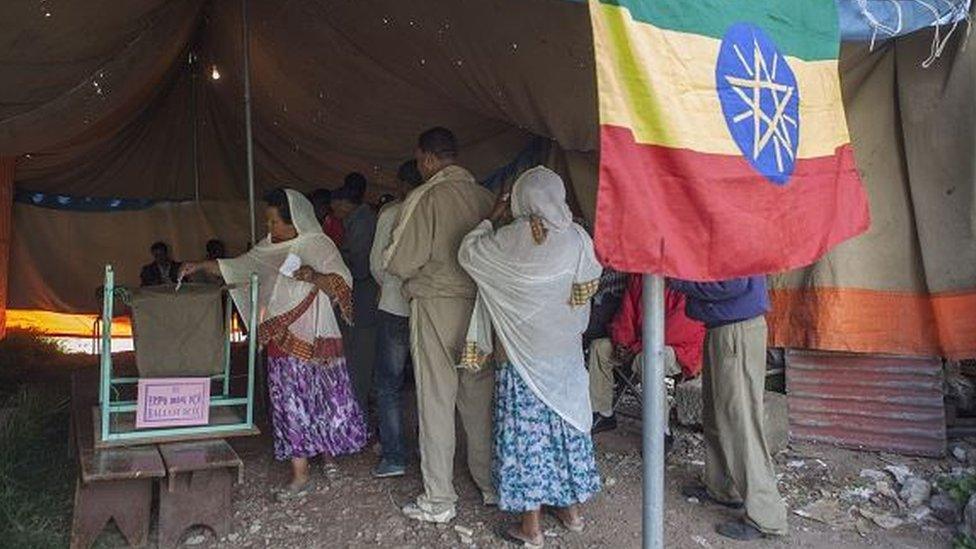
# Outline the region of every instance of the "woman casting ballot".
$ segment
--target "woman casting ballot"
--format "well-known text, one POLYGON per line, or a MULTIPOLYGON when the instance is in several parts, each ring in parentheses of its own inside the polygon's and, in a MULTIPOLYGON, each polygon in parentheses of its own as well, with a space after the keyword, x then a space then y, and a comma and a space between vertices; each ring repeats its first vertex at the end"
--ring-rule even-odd
POLYGON ((310 481, 308 459, 318 455, 329 457, 361 451, 368 440, 363 413, 353 393, 345 362, 341 335, 334 311, 336 306, 347 322, 352 318, 351 276, 336 246, 322 231, 310 202, 299 192, 289 189, 278 189, 265 196, 268 235, 247 253, 232 259, 220 259, 184 264, 180 271, 180 279, 201 270, 222 277, 227 284, 238 286, 230 292, 244 319, 250 319, 248 282, 252 273, 257 273, 259 280, 259 327, 247 326, 249 333, 258 335, 259 343, 266 348, 275 459, 292 461, 292 480, 280 494, 284 498, 302 494, 310 481))

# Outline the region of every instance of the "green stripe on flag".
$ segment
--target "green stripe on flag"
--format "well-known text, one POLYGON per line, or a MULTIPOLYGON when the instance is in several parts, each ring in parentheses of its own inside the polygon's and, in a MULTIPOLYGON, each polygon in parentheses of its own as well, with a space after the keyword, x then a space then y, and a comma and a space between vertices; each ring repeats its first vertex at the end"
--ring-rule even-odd
POLYGON ((598 0, 603 4, 619 6, 627 9, 635 21, 650 24, 663 29, 708 36, 720 40, 730 26, 736 23, 747 22, 760 26, 775 42, 783 54, 810 61, 832 59, 837 59, 839 55, 840 39, 838 18, 835 0, 598 0))

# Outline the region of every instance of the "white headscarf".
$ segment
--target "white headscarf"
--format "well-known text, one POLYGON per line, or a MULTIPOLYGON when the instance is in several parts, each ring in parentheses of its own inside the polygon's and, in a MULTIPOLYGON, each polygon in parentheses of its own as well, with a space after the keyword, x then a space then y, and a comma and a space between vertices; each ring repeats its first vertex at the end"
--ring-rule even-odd
POLYGON ((512 196, 513 223, 493 232, 490 222, 484 222, 465 238, 460 248, 459 261, 478 285, 478 302, 468 334, 469 342, 476 344, 479 355, 491 353, 491 339, 484 315, 488 316, 509 360, 535 395, 570 424, 581 431, 590 432, 592 416, 588 393, 588 377, 584 365, 581 337, 589 318, 588 288, 595 288, 602 270, 594 255, 592 240, 581 227, 573 223, 561 177, 540 165, 527 171, 514 184, 512 196), (574 303, 574 293, 583 296, 574 303))
POLYGON ((336 273, 352 288, 352 277, 333 241, 323 233, 311 203, 300 192, 286 189, 292 223, 298 234, 296 238, 274 244, 269 234, 248 252, 236 258, 218 260, 222 276, 228 284, 241 286, 230 291, 236 305, 248 325, 249 333, 255 333, 255 327, 249 325, 250 319, 249 282, 251 273, 257 273, 259 278, 259 325, 293 311, 315 292, 314 302, 299 317, 289 324, 288 332, 305 344, 314 345, 320 340, 342 339, 330 298, 313 284, 286 276, 279 271, 289 254, 297 256, 303 265, 309 266, 323 274, 336 273))

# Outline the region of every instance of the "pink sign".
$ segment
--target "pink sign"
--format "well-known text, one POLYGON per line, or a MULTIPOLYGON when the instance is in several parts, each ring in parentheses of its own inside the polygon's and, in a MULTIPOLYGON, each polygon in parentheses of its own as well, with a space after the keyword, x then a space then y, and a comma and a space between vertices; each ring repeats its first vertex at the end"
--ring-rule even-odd
POLYGON ((138 381, 136 429, 149 428, 204 425, 209 423, 210 386, 210 378, 190 377, 186 378, 145 378, 138 381))

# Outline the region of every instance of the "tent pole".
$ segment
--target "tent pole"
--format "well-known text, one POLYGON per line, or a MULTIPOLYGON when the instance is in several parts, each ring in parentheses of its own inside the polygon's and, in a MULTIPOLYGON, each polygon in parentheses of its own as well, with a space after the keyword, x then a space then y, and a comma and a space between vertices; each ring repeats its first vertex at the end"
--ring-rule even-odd
POLYGON ((642 333, 644 366, 642 376, 643 398, 642 421, 643 478, 642 495, 642 549, 663 549, 664 534, 664 439, 666 400, 664 385, 664 278, 659 275, 644 275, 642 296, 643 320, 642 333))
POLYGON ((252 247, 256 244, 254 171, 252 125, 250 77, 249 46, 249 28, 247 18, 247 0, 242 0, 243 61, 244 69, 244 98, 246 142, 246 154, 249 210, 250 218, 250 243, 252 247))
POLYGON ((191 90, 191 116, 192 138, 192 154, 194 185, 194 194, 196 203, 200 201, 200 185, 198 155, 199 154, 197 121, 198 111, 197 103, 198 99, 197 94, 197 61, 195 52, 191 51, 189 55, 189 62, 191 74, 190 82, 191 90))

